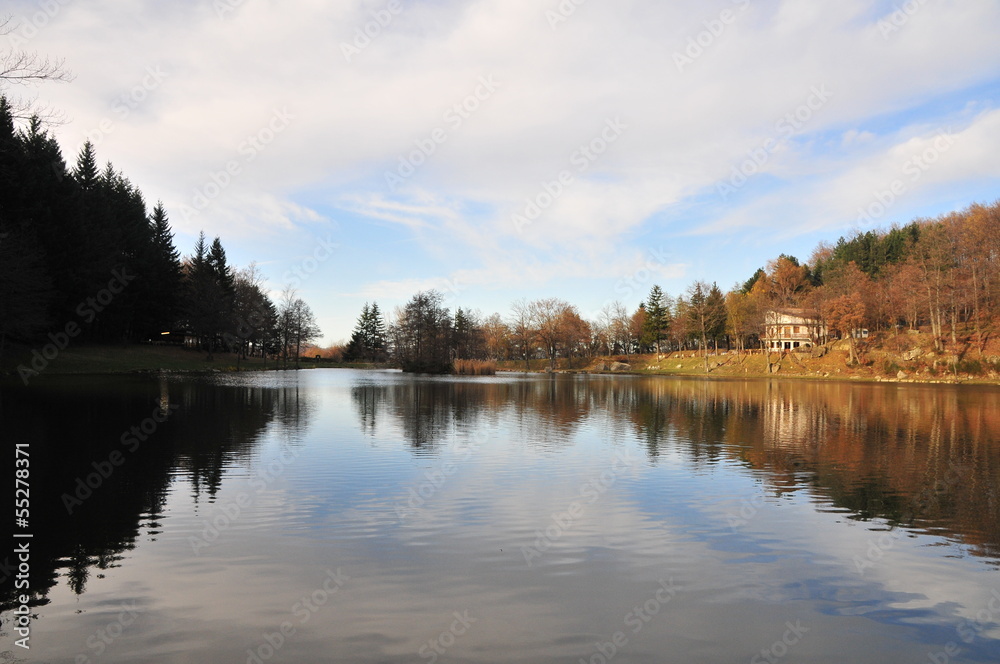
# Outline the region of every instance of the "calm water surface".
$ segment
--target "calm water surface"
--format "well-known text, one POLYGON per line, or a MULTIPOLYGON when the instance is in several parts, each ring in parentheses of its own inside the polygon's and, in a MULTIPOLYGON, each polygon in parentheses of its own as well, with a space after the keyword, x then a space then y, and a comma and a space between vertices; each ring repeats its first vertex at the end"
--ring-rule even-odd
POLYGON ((993 388, 623 377, 511 375, 472 379, 415 377, 393 372, 313 370, 200 377, 62 378, 0 389, 0 415, 10 475, 15 443, 29 443, 31 466, 31 649, 16 648, 14 577, 5 564, 0 621, 0 662, 589 662, 998 662, 1000 653, 1000 391, 993 388))

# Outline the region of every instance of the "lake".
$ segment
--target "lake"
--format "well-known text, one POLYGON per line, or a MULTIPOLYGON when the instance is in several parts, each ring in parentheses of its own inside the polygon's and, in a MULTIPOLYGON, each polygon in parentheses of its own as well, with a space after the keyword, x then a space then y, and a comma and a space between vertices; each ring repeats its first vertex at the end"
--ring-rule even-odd
MULTIPOLYGON (((618 376, 513 374, 476 378, 410 376, 394 371, 317 370, 188 376, 57 377, 0 388, 0 420, 13 479, 16 449, 30 456, 30 521, 15 528, 14 547, 29 541, 30 651, 19 646, 15 548, 4 555, 0 662, 359 662, 751 662, 1000 662, 1000 389, 992 387, 618 376)), ((7 479, 6 505, 12 505, 14 480, 7 479)))

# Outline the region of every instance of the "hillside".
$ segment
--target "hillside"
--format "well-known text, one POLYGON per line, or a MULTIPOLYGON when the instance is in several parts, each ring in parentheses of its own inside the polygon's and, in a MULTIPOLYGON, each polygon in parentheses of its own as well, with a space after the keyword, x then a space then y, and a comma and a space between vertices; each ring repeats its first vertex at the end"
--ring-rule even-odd
MULTIPOLYGON (((798 377, 836 379, 854 379, 896 382, 932 382, 943 383, 976 382, 1000 383, 1000 340, 991 339, 982 350, 970 343, 948 344, 942 352, 934 351, 933 336, 928 333, 906 332, 858 341, 859 364, 848 365, 849 351, 847 341, 837 341, 803 352, 767 353, 757 350, 748 353, 720 350, 718 354, 709 353, 707 361, 697 351, 679 351, 660 355, 652 354, 605 357, 589 361, 578 357, 571 368, 562 358, 557 365, 558 372, 663 374, 720 377, 798 377)), ((525 369, 523 362, 500 362, 501 369, 517 371, 525 369)), ((532 360, 531 371, 546 371, 547 360, 532 360)))

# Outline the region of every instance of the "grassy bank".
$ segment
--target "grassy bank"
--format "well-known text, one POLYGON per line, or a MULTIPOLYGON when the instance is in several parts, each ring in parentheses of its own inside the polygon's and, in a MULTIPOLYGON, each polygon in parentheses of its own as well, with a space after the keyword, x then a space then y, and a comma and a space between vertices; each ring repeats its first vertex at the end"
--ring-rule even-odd
MULTIPOLYGON (((4 375, 18 375, 19 365, 36 370, 40 367, 39 375, 92 374, 105 374, 167 371, 174 372, 203 372, 244 370, 249 371, 294 368, 294 364, 283 365, 280 361, 269 357, 265 362, 259 358, 238 359, 234 353, 217 352, 210 360, 206 352, 171 346, 132 345, 126 346, 72 345, 60 351, 51 361, 34 355, 31 348, 16 347, 5 352, 2 367, 4 375)), ((300 368, 312 368, 317 366, 346 366, 325 361, 318 365, 316 360, 301 359, 300 368)))
MULTIPOLYGON (((965 343, 954 344, 941 352, 933 351, 933 342, 929 335, 908 333, 871 341, 860 349, 860 362, 849 366, 847 341, 836 342, 824 347, 823 352, 750 353, 722 352, 708 355, 706 372, 706 359, 694 351, 601 358, 558 358, 556 372, 616 373, 716 377, 750 377, 834 379, 905 382, 1000 384, 1000 337, 981 348, 965 343)), ((258 358, 237 361, 236 354, 216 352, 211 360, 205 352, 176 347, 143 345, 120 346, 71 345, 43 364, 31 347, 7 347, 3 358, 2 375, 18 376, 18 366, 41 367, 38 375, 106 374, 167 371, 174 372, 252 371, 295 368, 270 358, 265 362, 258 358)), ((533 359, 526 366, 524 361, 468 362, 457 373, 490 375, 494 370, 546 372, 550 365, 548 359, 533 359)), ((346 368, 379 369, 387 366, 364 363, 348 363, 302 358, 300 368, 346 368)))
MULTIPOLYGON (((804 348, 802 352, 764 353, 710 352, 707 359, 693 350, 661 354, 625 355, 587 359, 575 358, 571 364, 565 359, 557 359, 556 372, 616 373, 716 377, 762 377, 781 378, 844 379, 886 382, 959 383, 1000 384, 1000 342, 994 341, 982 348, 966 343, 951 344, 942 352, 933 351, 930 335, 905 333, 861 344, 860 362, 849 364, 849 349, 846 341, 833 342, 817 353, 804 348)), ((524 360, 499 362, 498 369, 508 371, 525 371, 524 360)), ((531 360, 526 369, 530 371, 548 371, 549 360, 531 360)))

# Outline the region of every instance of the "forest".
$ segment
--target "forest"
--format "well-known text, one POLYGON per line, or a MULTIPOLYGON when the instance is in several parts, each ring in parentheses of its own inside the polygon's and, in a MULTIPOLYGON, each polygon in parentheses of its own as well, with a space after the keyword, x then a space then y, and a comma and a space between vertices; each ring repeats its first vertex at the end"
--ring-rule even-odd
POLYGON ((943 352, 948 344, 971 344, 982 352, 1000 321, 1000 201, 976 205, 932 219, 916 219, 904 226, 858 232, 833 244, 820 243, 806 263, 784 253, 765 264, 746 280, 724 292, 714 283, 697 280, 682 292, 672 296, 655 284, 638 306, 617 302, 606 305, 594 320, 585 320, 576 306, 559 298, 515 301, 506 315, 457 308, 453 314, 445 307, 443 294, 433 291, 419 293, 390 316, 384 316, 376 304, 366 304, 348 345, 331 353, 349 360, 387 361, 414 371, 449 371, 456 360, 523 361, 528 368, 532 359, 547 358, 552 369, 560 357, 571 368, 575 359, 684 350, 748 350, 759 348, 767 312, 798 309, 821 321, 830 338, 851 338, 862 329, 876 340, 904 330, 924 331, 932 336, 935 350, 943 352))
POLYGON ((89 141, 81 149, 72 168, 66 164, 58 144, 36 116, 19 129, 12 106, 4 96, 0 101, 0 356, 10 344, 33 348, 36 365, 22 364, 18 370, 24 379, 38 372, 38 358, 49 359, 68 343, 160 343, 173 338, 211 354, 221 351, 295 359, 320 332, 310 307, 288 286, 274 302, 260 272, 253 263, 240 269, 230 264, 219 236, 209 242, 203 231, 189 256, 183 258, 175 245, 167 214, 161 202, 149 210, 143 193, 110 163, 99 168, 94 147, 89 141))
MULTIPOLYGON (((852 338, 855 331, 926 330, 938 352, 961 341, 985 348, 1000 318, 1000 200, 886 230, 869 230, 817 247, 806 262, 783 253, 726 291, 701 279, 673 296, 654 284, 643 303, 610 303, 588 321, 575 305, 556 297, 515 301, 506 314, 447 307, 441 292, 421 292, 390 314, 366 302, 349 343, 325 352, 349 361, 388 363, 411 371, 448 372, 460 361, 524 361, 546 357, 553 369, 560 358, 571 368, 576 359, 680 350, 758 349, 768 311, 799 309, 820 320, 832 338, 852 338)), ((305 354, 324 354, 311 345, 321 334, 312 310, 289 285, 274 300, 257 265, 231 266, 219 236, 209 241, 203 231, 188 256, 181 258, 162 202, 149 209, 144 194, 110 163, 99 168, 94 145, 86 143, 68 166, 57 143, 37 116, 20 125, 8 100, 0 97, 0 348, 0 362, 8 345, 31 348, 40 358, 70 342, 127 344, 178 341, 206 352, 297 360, 305 354)), ((37 372, 39 368, 21 364, 22 378, 37 372)))

